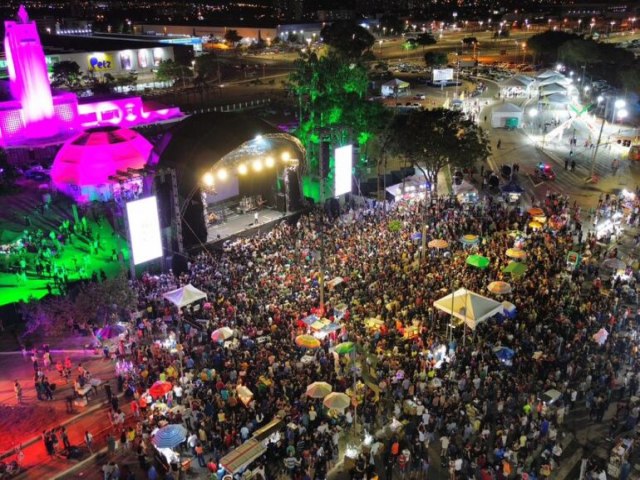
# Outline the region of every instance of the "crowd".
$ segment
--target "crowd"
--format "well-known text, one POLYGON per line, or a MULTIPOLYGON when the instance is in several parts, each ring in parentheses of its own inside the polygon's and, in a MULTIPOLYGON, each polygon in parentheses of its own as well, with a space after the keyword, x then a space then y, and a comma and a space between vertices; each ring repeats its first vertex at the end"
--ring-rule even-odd
MULTIPOLYGON (((388 479, 395 468, 426 478, 434 468, 453 479, 544 478, 562 462, 565 417, 584 399, 594 421, 600 421, 618 385, 622 396, 636 393, 639 378, 625 370, 637 366, 637 336, 628 328, 638 322, 638 314, 623 303, 623 291, 635 287, 635 275, 604 277, 598 267, 612 252, 581 226, 580 212, 561 199, 547 199, 547 214, 567 218, 560 226, 531 229, 527 212, 485 199, 481 204, 462 207, 450 199, 434 200, 425 210, 420 204, 398 204, 386 211, 371 206, 338 218, 324 219, 317 213, 301 217, 296 224, 282 223, 267 233, 227 243, 221 252, 199 254, 182 274, 147 275, 130 286, 138 291, 141 314, 115 350, 115 356, 131 365, 119 374, 118 384, 137 418, 132 426, 117 425, 114 441, 136 450, 142 467, 146 469, 153 431, 164 424, 184 424, 190 434, 183 446, 204 467, 216 473, 219 459, 275 417, 283 419, 282 431, 272 438, 266 457, 256 463, 268 479, 285 472, 292 478, 325 478, 346 443, 358 447, 351 478, 370 478, 373 472, 388 479), (489 281, 508 280, 513 292, 497 299, 514 303, 517 313, 511 317, 499 315, 474 329, 446 329, 450 317, 434 309, 433 301, 460 287, 486 295, 489 281), (321 400, 305 396, 306 386, 316 381, 329 382, 338 393, 355 388, 359 402, 342 411, 326 410, 321 400), (296 347, 295 338, 309 329, 302 320, 311 314, 341 322, 342 329, 325 337, 317 351, 296 347), (179 311, 161 297, 164 292, 189 282, 209 295, 196 309, 179 311), (511 261, 504 253, 516 243, 526 252, 527 273, 512 279, 501 270, 511 261), (162 408, 154 408, 146 389, 157 380, 170 381, 175 387, 164 396, 162 408), (450 245, 444 250, 429 249, 421 259, 418 236, 426 219, 426 241, 443 238, 450 245), (325 268, 325 279, 341 277, 344 283, 326 291, 324 308, 319 305, 320 263, 325 268), (490 267, 481 270, 465 264, 468 255, 475 252, 490 258, 490 267), (225 326, 234 330, 234 337, 226 342, 212 342, 211 332, 225 326), (339 356, 331 348, 344 340, 357 344, 356 354, 339 356), (507 347, 515 353, 509 363, 495 355, 495 347, 507 347), (560 391, 560 398, 550 406, 541 400, 548 389, 560 391), (583 253, 583 262, 567 266, 567 253, 575 250, 583 253), (591 338, 602 326, 611 334, 602 346, 591 338), (458 241, 465 234, 480 235, 477 245, 466 246, 458 241), (402 425, 390 435, 373 435, 387 424, 402 425), (246 386, 254 396, 241 398, 236 387, 246 386), (336 306, 346 304, 347 310, 335 318, 336 306), (364 431, 375 437, 363 443, 364 431), (389 228, 395 220, 402 228, 389 228)), ((630 411, 610 433, 636 427, 630 411)))

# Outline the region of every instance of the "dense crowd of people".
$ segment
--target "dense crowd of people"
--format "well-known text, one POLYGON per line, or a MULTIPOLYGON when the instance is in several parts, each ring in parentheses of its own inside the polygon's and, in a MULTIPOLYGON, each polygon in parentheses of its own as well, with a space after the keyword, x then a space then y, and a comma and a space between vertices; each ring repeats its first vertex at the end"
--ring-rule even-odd
MULTIPOLYGON (((294 225, 283 222, 267 233, 226 243, 223 251, 197 255, 182 274, 146 275, 134 284, 142 311, 113 353, 129 367, 120 371, 118 387, 124 391, 138 422, 129 428, 118 424, 116 440, 137 450, 142 467, 147 468, 149 441, 157 427, 170 423, 184 424, 189 433, 183 446, 202 467, 217 472, 221 458, 274 418, 283 419, 281 432, 271 438, 266 456, 255 463, 268 479, 284 473, 293 478, 325 478, 347 444, 358 448, 350 473, 353 478, 391 477, 393 471, 410 472, 422 478, 435 478, 434 469, 453 479, 544 478, 562 463, 566 417, 583 399, 594 421, 601 421, 617 386, 622 396, 636 393, 639 379, 626 368, 637 366, 637 336, 628 328, 638 321, 638 313, 625 305, 626 291, 635 290, 635 276, 628 269, 624 275, 604 275, 600 264, 614 253, 581 224, 579 212, 564 199, 550 198, 543 206, 548 216, 562 216, 565 221, 532 229, 528 212, 486 199, 480 204, 464 207, 449 198, 432 201, 426 209, 419 203, 399 203, 388 209, 373 205, 330 220, 317 213, 302 216, 294 225), (450 316, 433 308, 434 301, 461 287, 515 305, 516 315, 499 315, 478 325, 476 329, 448 328, 450 316), (341 323, 341 329, 321 339, 321 347, 314 350, 296 347, 295 337, 310 330, 303 319, 312 314, 341 323), (344 410, 326 410, 321 399, 308 398, 305 387, 315 381, 329 382, 337 393, 348 391, 358 400, 344 410), (206 292, 208 299, 181 311, 162 298, 164 292, 189 283, 206 292), (516 245, 526 252, 527 272, 514 278, 501 271, 510 261, 505 251, 516 245), (174 388, 163 397, 162 408, 156 408, 146 389, 158 380, 171 382, 174 388), (320 268, 325 270, 324 280, 341 277, 342 283, 326 290, 324 307, 319 304, 320 268), (488 292, 487 284, 498 279, 509 282, 513 292, 499 297, 488 292), (466 265, 467 256, 478 253, 491 259, 486 269, 466 265), (211 332, 222 327, 232 328, 235 336, 223 342, 211 341, 211 332), (357 345, 354 354, 337 356, 332 347, 347 340, 357 345), (448 241, 448 248, 420 250, 435 238, 448 241), (508 363, 494 353, 501 346, 514 352, 508 363), (541 399, 551 389, 561 393, 552 406, 541 399), (592 336, 604 326, 610 337, 601 345, 592 336), (458 240, 465 234, 479 235, 478 244, 466 245, 458 240), (581 252, 581 262, 567 263, 569 251, 581 252), (249 388, 252 397, 239 395, 239 385, 249 388)), ((634 427, 638 416, 631 408, 610 431, 612 436, 634 427)), ((593 469, 593 479, 603 470, 599 465, 593 469)), ((610 201, 605 208, 618 208, 610 201)))

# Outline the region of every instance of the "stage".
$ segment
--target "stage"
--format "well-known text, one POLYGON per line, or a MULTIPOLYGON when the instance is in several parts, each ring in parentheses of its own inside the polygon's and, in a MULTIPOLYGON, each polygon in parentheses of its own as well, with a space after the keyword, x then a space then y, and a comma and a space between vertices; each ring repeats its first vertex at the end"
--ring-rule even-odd
POLYGON ((234 214, 226 217, 225 221, 207 226, 207 243, 214 243, 226 240, 232 237, 239 236, 247 236, 252 235, 260 231, 269 231, 278 221, 293 217, 301 212, 290 212, 286 215, 280 211, 267 208, 263 208, 242 214, 234 214), (255 222, 255 214, 258 213, 258 223, 255 222))

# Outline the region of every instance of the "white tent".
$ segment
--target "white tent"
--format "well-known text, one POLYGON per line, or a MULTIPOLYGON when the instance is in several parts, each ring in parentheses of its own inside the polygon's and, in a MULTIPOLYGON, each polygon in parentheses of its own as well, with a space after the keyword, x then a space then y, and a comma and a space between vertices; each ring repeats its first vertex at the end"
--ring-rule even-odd
POLYGON ((207 294, 189 284, 176 290, 169 291, 162 296, 178 307, 182 307, 207 298, 207 294))
POLYGON ((541 81, 538 81, 538 86, 541 87, 546 85, 555 84, 567 85, 571 84, 571 81, 565 77, 561 75, 557 75, 557 76, 547 78, 541 81))
POLYGON ((571 100, 568 96, 557 93, 555 93, 548 96, 544 97, 544 101, 553 104, 557 104, 564 105, 568 104, 572 101, 571 100))
POLYGON ((520 107, 511 103, 503 103, 494 108, 491 113, 491 126, 494 128, 502 128, 507 126, 507 119, 517 118, 517 126, 521 125, 523 116, 523 109, 520 107))
POLYGON ((553 90, 560 90, 564 92, 566 92, 569 88, 565 85, 561 83, 556 82, 552 82, 547 84, 541 85, 539 87, 539 91, 542 92, 547 92, 553 90))
POLYGON ((464 288, 462 288, 436 301, 432 304, 438 309, 452 315, 461 320, 470 328, 474 330, 479 323, 499 313, 503 313, 503 305, 499 302, 470 291, 464 288))
POLYGON ((530 84, 531 83, 518 76, 515 76, 503 81, 499 84, 501 88, 518 88, 525 89, 529 87, 530 84))
POLYGON ((535 79, 529 76, 521 74, 518 74, 513 77, 514 78, 528 85, 529 85, 535 81, 535 79))
POLYGON ((557 87, 544 87, 544 89, 540 89, 539 92, 540 96, 543 97, 548 96, 554 94, 560 94, 564 95, 567 93, 567 89, 566 89, 562 87, 555 88, 557 87))
POLYGON ((558 75, 562 75, 560 73, 555 70, 547 70, 537 75, 536 79, 544 79, 558 75))
POLYGON ((396 78, 395 78, 381 85, 381 95, 387 97, 398 95, 406 92, 410 85, 409 83, 396 78))

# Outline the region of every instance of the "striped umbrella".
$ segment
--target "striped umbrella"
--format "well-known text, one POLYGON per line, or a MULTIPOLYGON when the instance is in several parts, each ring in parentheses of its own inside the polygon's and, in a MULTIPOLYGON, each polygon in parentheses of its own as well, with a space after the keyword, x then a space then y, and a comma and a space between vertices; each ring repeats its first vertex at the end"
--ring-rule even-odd
POLYGON ((479 241, 479 236, 477 235, 471 234, 467 234, 460 238, 461 243, 468 246, 471 245, 475 245, 480 242, 479 241))
POLYGON ((344 410, 350 406, 351 400, 349 396, 344 393, 334 392, 327 395, 324 399, 323 404, 326 408, 340 410, 344 410))
POLYGON ((152 443, 159 448, 174 448, 186 440, 188 432, 185 427, 179 424, 170 424, 158 430, 152 438, 152 443))
POLYGON ((430 241, 429 240, 428 247, 431 248, 440 249, 444 249, 448 247, 448 245, 449 245, 447 241, 443 239, 435 239, 430 241))
POLYGON ((318 339, 310 335, 299 335, 295 340, 296 345, 303 348, 307 348, 312 349, 319 348, 321 343, 318 339))
POLYGON ((497 294, 501 295, 511 293, 512 289, 510 285, 506 282, 502 281, 494 281, 489 284, 487 288, 491 293, 497 294))
POLYGON ((519 248, 509 248, 506 252, 507 257, 517 259, 522 259, 526 258, 527 255, 525 251, 519 248))
POLYGON ((324 398, 332 392, 332 386, 325 382, 314 382, 306 387, 306 395, 312 398, 324 398))

